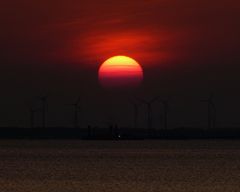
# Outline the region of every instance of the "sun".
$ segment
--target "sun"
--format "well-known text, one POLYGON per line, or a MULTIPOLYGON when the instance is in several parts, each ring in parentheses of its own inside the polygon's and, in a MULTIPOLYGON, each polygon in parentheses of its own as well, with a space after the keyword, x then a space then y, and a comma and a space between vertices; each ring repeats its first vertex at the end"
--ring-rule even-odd
POLYGON ((99 81, 102 86, 108 88, 127 88, 136 87, 140 85, 143 79, 143 70, 140 64, 135 60, 129 57, 125 56, 115 56, 106 60, 100 67, 98 73, 99 77, 99 81))

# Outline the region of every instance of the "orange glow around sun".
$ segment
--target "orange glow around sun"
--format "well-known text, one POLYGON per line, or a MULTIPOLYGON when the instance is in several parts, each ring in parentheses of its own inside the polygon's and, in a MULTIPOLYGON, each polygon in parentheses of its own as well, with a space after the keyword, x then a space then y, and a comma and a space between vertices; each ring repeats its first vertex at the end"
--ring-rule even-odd
POLYGON ((100 82, 103 87, 108 87, 112 88, 117 87, 134 87, 138 86, 141 82, 143 78, 143 72, 142 68, 138 62, 133 59, 129 57, 123 56, 114 56, 105 61, 100 67, 99 72, 99 80, 100 82))

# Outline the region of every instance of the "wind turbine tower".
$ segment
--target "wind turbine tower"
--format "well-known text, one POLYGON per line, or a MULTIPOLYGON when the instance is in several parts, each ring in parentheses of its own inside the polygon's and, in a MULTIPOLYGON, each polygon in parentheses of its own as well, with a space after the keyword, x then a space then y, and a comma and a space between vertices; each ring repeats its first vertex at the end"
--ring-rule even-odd
POLYGON ((161 100, 162 106, 163 104, 164 118, 164 129, 166 130, 168 127, 168 119, 169 105, 169 100, 167 99, 165 100, 161 100))
POLYGON ((203 102, 207 103, 208 109, 208 116, 207 114, 208 122, 208 129, 215 128, 216 120, 216 107, 214 102, 213 101, 213 96, 210 96, 209 98, 205 100, 201 100, 201 102, 203 102))
POLYGON ((80 101, 80 96, 75 103, 71 105, 74 107, 74 122, 73 123, 75 128, 78 128, 79 126, 79 113, 81 109, 79 105, 80 101))
POLYGON ((46 128, 46 118, 47 108, 48 102, 47 104, 48 96, 44 96, 40 98, 41 104, 42 119, 42 127, 45 128, 46 128))
POLYGON ((145 104, 147 108, 147 116, 148 128, 149 134, 150 134, 153 128, 152 123, 152 104, 160 98, 158 97, 156 97, 148 101, 143 99, 138 99, 141 103, 145 104))
POLYGON ((135 102, 136 101, 131 101, 131 103, 133 107, 134 112, 134 116, 133 121, 134 119, 133 125, 134 123, 134 128, 139 128, 138 125, 139 111, 139 106, 140 108, 139 103, 135 102))
POLYGON ((38 111, 32 108, 30 108, 30 127, 33 128, 35 127, 35 115, 36 113, 38 111))

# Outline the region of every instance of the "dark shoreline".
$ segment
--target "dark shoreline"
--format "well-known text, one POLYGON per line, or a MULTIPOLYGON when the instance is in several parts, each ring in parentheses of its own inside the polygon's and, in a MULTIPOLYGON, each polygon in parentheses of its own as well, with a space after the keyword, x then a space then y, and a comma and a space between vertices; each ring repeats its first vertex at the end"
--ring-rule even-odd
POLYGON ((161 140, 165 139, 174 140, 205 139, 230 139, 228 140, 236 139, 240 139, 240 128, 225 128, 208 130, 204 129, 190 128, 180 128, 165 130, 152 130, 144 129, 122 128, 65 128, 61 127, 47 128, 18 128, 11 127, 7 128, 0 128, 0 139, 24 139, 28 140, 43 139, 51 139, 55 140, 62 139, 90 140, 139 140, 150 139, 161 140))

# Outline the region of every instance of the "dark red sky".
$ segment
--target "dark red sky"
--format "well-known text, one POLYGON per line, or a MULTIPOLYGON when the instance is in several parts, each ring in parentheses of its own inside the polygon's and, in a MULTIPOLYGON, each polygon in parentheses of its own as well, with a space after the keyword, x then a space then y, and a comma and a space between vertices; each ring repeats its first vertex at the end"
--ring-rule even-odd
MULTIPOLYGON (((97 93, 100 89, 97 82, 97 70, 100 64, 109 57, 115 55, 128 55, 138 60, 145 70, 145 81, 141 91, 143 95, 147 92, 150 96, 167 92, 176 95, 206 95, 212 92, 217 94, 228 95, 228 98, 239 96, 238 85, 240 81, 239 74, 240 52, 240 27, 239 23, 240 17, 240 2, 236 0, 181 0, 130 0, 117 1, 107 0, 103 1, 91 0, 64 0, 60 1, 54 0, 1 0, 0 5, 0 23, 1 27, 0 34, 0 84, 3 90, 2 101, 3 105, 10 110, 5 101, 7 99, 16 115, 24 106, 14 109, 15 104, 20 106, 20 100, 32 97, 54 89, 60 95, 69 93, 69 98, 74 98, 74 94, 87 91, 89 95, 97 93)), ((99 92, 99 99, 103 97, 99 92)), ((12 118, 8 116, 3 120, 12 118)))
POLYGON ((185 0, 181 1, 173 0, 152 0, 145 1, 141 0, 121 1, 95 1, 97 0, 80 1, 76 0, 60 1, 37 0, 11 1, 2 0, 0 8, 1 16, 1 30, 0 34, 1 40, 1 49, 5 56, 9 55, 14 62, 30 60, 31 61, 40 60, 44 62, 73 62, 80 63, 88 61, 100 62, 110 56, 117 54, 126 54, 134 57, 140 61, 144 65, 148 65, 149 62, 158 65, 166 61, 174 61, 170 63, 176 63, 180 61, 190 60, 219 59, 220 56, 226 58, 238 56, 239 40, 240 29, 239 24, 240 12, 239 14, 240 3, 236 0, 222 0, 218 1, 196 0, 185 0))

